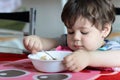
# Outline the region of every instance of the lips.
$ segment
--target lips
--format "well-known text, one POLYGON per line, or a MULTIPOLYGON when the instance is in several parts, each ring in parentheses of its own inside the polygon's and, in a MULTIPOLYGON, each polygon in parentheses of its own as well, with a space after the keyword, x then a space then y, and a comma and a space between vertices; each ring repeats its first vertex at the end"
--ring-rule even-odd
POLYGON ((85 48, 83 46, 83 44, 82 46, 80 41, 75 41, 74 43, 74 47, 76 50, 81 49, 85 48))
POLYGON ((83 49, 84 47, 83 46, 75 45, 73 46, 77 49, 83 49))

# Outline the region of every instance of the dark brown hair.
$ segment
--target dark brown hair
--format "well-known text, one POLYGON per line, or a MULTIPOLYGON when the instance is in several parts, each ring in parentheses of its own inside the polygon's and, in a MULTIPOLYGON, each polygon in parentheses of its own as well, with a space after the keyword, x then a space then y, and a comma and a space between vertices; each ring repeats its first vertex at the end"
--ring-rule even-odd
MULTIPOLYGON (((114 6, 110 0, 68 0, 63 9, 61 16, 62 20, 66 26, 68 28, 72 28, 72 27, 75 23, 77 19, 81 16, 84 18, 88 19, 89 21, 93 23, 93 25, 101 25, 103 27, 105 23, 113 23, 115 19, 115 13, 114 6)), ((98 28, 98 26, 95 27, 98 28)))

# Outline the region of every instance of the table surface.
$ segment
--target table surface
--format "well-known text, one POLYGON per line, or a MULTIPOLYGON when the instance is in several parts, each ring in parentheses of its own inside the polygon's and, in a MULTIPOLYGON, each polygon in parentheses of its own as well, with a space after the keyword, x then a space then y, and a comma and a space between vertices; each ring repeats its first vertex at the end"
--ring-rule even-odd
POLYGON ((75 73, 67 71, 66 72, 54 73, 43 73, 38 71, 33 67, 32 62, 26 57, 28 56, 24 54, 20 55, 22 54, 12 54, 6 53, 8 54, 0 53, 0 80, 64 80, 62 79, 67 80, 120 80, 120 73, 118 72, 111 71, 107 70, 100 70, 90 69, 86 69, 80 72, 75 73))

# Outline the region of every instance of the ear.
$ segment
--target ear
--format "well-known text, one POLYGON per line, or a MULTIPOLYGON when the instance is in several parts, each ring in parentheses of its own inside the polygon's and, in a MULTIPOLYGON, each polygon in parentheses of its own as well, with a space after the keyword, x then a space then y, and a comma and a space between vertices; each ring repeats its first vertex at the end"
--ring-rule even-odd
POLYGON ((105 38, 110 34, 112 25, 110 24, 112 23, 107 23, 103 26, 105 27, 102 29, 102 37, 105 38))

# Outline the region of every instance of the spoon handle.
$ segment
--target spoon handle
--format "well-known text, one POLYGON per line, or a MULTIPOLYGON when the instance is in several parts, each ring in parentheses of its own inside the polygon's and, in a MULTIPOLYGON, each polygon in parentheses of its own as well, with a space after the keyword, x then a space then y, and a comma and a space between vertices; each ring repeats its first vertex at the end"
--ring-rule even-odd
POLYGON ((42 50, 45 54, 49 55, 53 60, 55 60, 57 59, 52 56, 47 52, 43 50, 42 50))

